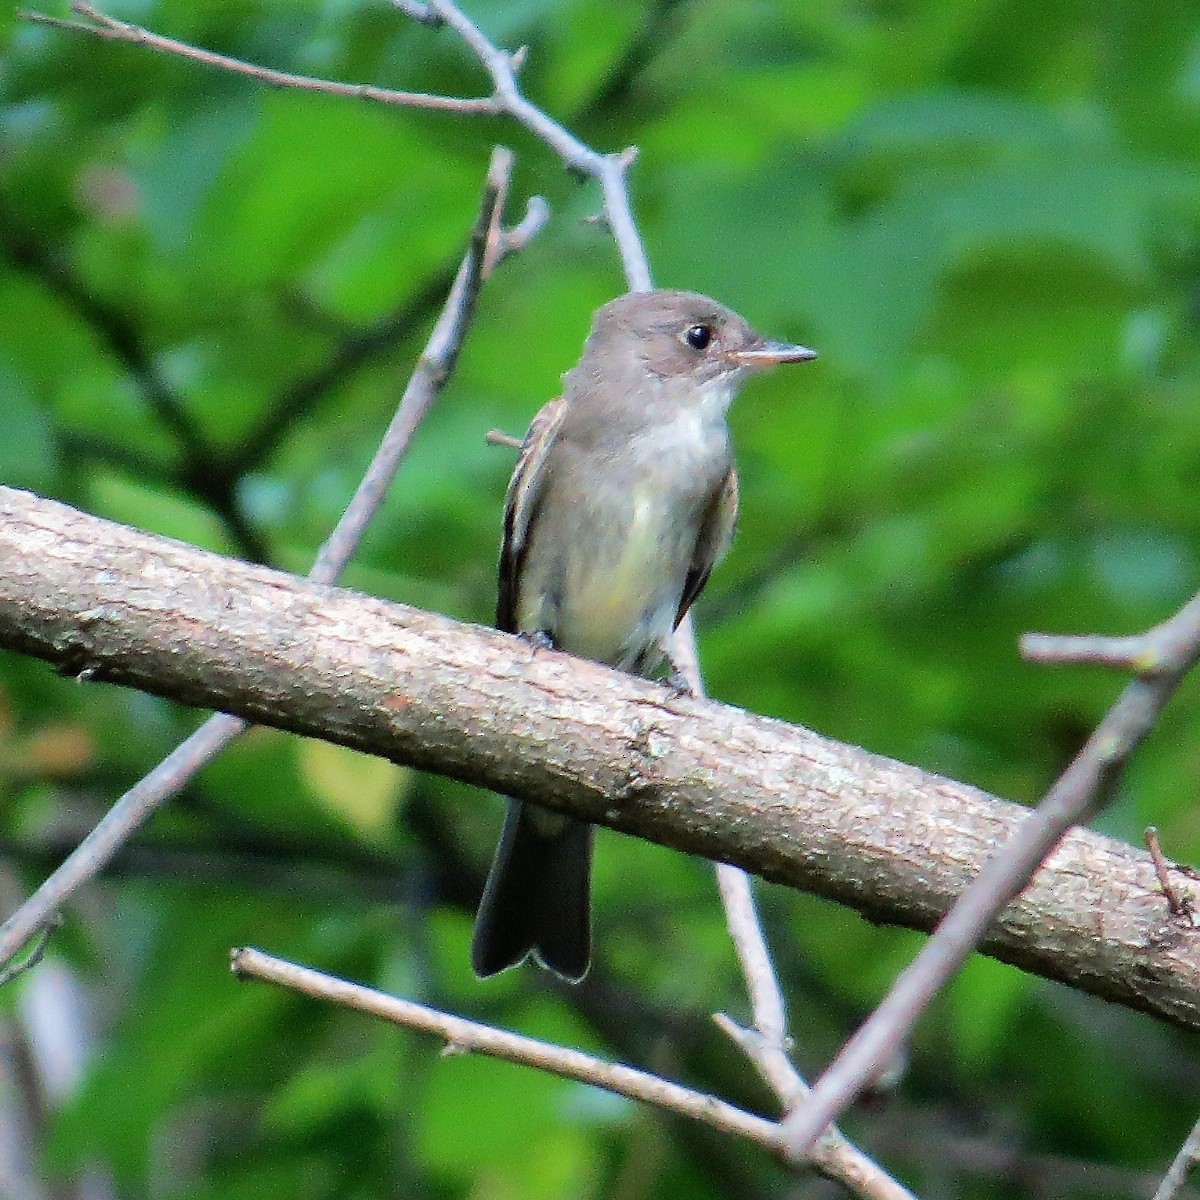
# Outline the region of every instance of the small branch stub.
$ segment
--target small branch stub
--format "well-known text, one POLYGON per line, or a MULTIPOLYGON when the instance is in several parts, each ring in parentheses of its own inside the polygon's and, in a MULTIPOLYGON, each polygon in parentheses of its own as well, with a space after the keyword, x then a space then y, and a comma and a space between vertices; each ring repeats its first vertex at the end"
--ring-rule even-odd
POLYGON ((1157 879, 1168 906, 1171 916, 1184 920, 1190 926, 1195 927, 1197 923, 1193 897, 1190 892, 1181 892, 1175 885, 1170 876, 1172 866, 1162 851, 1156 827, 1150 826, 1145 831, 1145 842, 1153 863, 1157 879))

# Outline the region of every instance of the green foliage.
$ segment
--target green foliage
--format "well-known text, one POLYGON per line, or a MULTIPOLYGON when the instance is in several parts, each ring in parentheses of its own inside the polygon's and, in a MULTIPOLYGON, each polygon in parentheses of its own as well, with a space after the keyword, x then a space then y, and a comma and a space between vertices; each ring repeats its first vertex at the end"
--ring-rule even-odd
MULTIPOLYGON (((1022 666, 1014 648, 1023 630, 1133 632, 1162 619, 1199 585, 1200 16, 1191 4, 909 0, 850 4, 467 0, 467 8, 497 40, 531 48, 521 78, 531 97, 601 150, 637 143, 634 202, 658 282, 711 291, 767 331, 817 346, 819 363, 754 384, 733 414, 745 494, 739 538, 696 612, 712 694, 1030 802, 1041 794, 1116 693, 1106 675, 1022 666)), ((512 457, 481 440, 491 426, 519 433, 576 357, 592 310, 622 286, 593 190, 569 179, 546 148, 508 124, 267 90, 178 60, 17 22, 0 15, 0 478, 149 530, 303 570, 346 501, 393 409, 471 223, 490 146, 501 139, 518 151, 517 198, 545 193, 555 220, 489 284, 466 352, 346 582, 352 586, 481 622, 490 618, 499 514, 512 457)), ((767 1161, 580 1088, 502 1064, 438 1057, 437 1046, 228 977, 227 949, 247 942, 483 1019, 645 1064, 762 1105, 748 1069, 707 1033, 706 1013, 746 1006, 705 866, 602 834, 596 882, 602 993, 551 993, 531 970, 480 986, 465 965, 470 911, 499 816, 494 804, 445 782, 388 777, 272 733, 255 733, 226 754, 138 839, 136 856, 74 906, 56 944, 94 1000, 95 1050, 77 1091, 52 1110, 39 1169, 55 1181, 99 1168, 127 1195, 377 1197, 771 1196, 785 1185, 767 1161)), ((996 1174, 951 1152, 963 1137, 1148 1172, 1161 1171, 1194 1114, 1197 1049, 1161 1026, 977 961, 924 1023, 900 1103, 850 1119, 853 1132, 919 1191, 952 1196, 1083 1195, 1036 1167, 996 1174)), ((156 700, 64 681, 11 657, 0 674, 0 841, 28 891, 70 839, 196 722, 156 700)), ((158 31, 283 69, 459 96, 485 93, 484 77, 450 33, 420 27, 378 0, 159 0, 123 10, 158 31)), ((763 889, 802 1063, 819 1066, 876 1000, 919 941, 803 896, 763 889)), ((1200 857, 1200 693, 1193 682, 1176 700, 1101 826, 1132 841, 1153 821, 1172 858, 1200 857)), ((15 1000, 29 979, 0 999, 0 1026, 16 1027, 15 1000)))

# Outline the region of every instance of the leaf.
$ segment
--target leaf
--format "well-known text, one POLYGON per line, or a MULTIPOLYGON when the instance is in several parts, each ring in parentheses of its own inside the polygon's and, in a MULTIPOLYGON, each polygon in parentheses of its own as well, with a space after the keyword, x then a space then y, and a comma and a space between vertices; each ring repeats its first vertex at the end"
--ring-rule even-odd
POLYGON ((24 379, 0 362, 0 411, 3 415, 3 435, 0 439, 0 483, 37 490, 45 490, 51 487, 57 470, 57 463, 45 410, 33 398, 24 379))
POLYGON ((383 840, 393 828, 397 809, 411 781, 411 772, 382 759, 329 743, 312 739, 302 739, 295 742, 302 777, 319 801, 332 813, 370 840, 383 840))

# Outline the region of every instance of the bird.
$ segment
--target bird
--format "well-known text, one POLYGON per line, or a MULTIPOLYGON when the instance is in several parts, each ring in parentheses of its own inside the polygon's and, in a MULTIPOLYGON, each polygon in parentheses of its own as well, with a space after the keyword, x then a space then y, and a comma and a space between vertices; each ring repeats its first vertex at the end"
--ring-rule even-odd
MULTIPOLYGON (((506 495, 499 570, 496 626, 530 641, 647 678, 669 661, 667 643, 731 542, 738 512, 738 480, 726 418, 731 404, 747 379, 766 368, 814 359, 815 352, 803 346, 766 339, 730 308, 698 292, 663 289, 624 294, 597 309, 579 363, 564 375, 562 396, 547 402, 530 422, 506 495)), ((594 827, 564 814, 512 798, 478 910, 471 948, 472 969, 482 979, 531 958, 569 983, 582 981, 591 958, 590 880, 594 827)))

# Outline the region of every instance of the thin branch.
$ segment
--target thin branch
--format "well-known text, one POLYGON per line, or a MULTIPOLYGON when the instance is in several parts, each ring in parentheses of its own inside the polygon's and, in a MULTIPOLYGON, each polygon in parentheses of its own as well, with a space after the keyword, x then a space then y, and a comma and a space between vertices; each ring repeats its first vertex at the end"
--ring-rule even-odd
POLYGON ((755 907, 749 876, 741 869, 719 862, 715 869, 728 930, 737 954, 751 1003, 754 1028, 747 1030, 737 1025, 725 1014, 716 1014, 717 1024, 736 1042, 777 1097, 785 1114, 808 1094, 808 1085, 789 1058, 786 1014, 783 995, 755 907))
POLYGON ((520 90, 513 56, 495 46, 469 18, 451 0, 428 0, 427 7, 453 29, 489 72, 495 89, 494 96, 501 110, 512 117, 557 153, 568 169, 599 182, 603 194, 605 216, 620 255, 630 289, 634 291, 649 290, 652 286, 649 264, 633 216, 625 176, 632 159, 629 153, 600 154, 586 145, 524 97, 520 90))
MULTIPOLYGON (((498 147, 493 153, 479 213, 469 247, 438 322, 409 381, 394 418, 344 514, 310 570, 309 579, 324 583, 334 582, 356 550, 365 529, 383 501, 387 488, 406 455, 413 433, 452 370, 483 282, 488 231, 493 228, 493 212, 505 204, 513 165, 512 152, 498 147)), ((245 719, 220 713, 211 717, 158 766, 123 795, 67 859, 0 928, 0 966, 6 965, 77 889, 96 875, 146 820, 247 727, 245 719)))
POLYGON ((1019 641, 1021 653, 1028 661, 1056 664, 1096 664, 1122 669, 1144 678, 1152 678, 1161 674, 1186 673, 1200 653, 1200 594, 1172 617, 1140 635, 1120 637, 1026 634, 1019 641))
POLYGON ((1174 1200, 1183 1188, 1195 1167, 1200 1163, 1200 1121, 1197 1121, 1155 1192, 1152 1200, 1174 1200))
POLYGON ((440 17, 430 9, 429 5, 422 0, 391 0, 392 5, 415 21, 439 28, 443 23, 440 17))
POLYGON ((420 22, 449 25, 479 60, 492 78, 494 92, 490 97, 460 98, 396 91, 365 85, 353 85, 277 71, 203 49, 118 20, 79 0, 71 6, 85 21, 66 21, 35 12, 21 11, 22 19, 145 47, 275 86, 348 97, 411 108, 432 109, 470 115, 509 115, 556 152, 570 171, 598 182, 603 195, 605 216, 619 253, 631 291, 648 290, 652 285, 648 261, 634 220, 625 175, 637 152, 633 148, 606 155, 591 149, 524 97, 516 78, 523 52, 513 54, 496 47, 458 7, 446 0, 428 0, 424 3, 405 0, 396 6, 420 22))
POLYGON ((52 914, 44 923, 37 936, 37 940, 28 954, 23 960, 10 962, 0 973, 0 987, 3 987, 34 967, 41 961, 53 935, 62 922, 57 914, 52 914))
MULTIPOLYGON (((778 977, 756 909, 749 875, 737 866, 718 860, 714 866, 728 932, 736 952, 751 1004, 754 1028, 744 1029, 723 1013, 713 1014, 718 1027, 734 1041, 778 1100, 785 1120, 809 1094, 808 1084, 789 1058, 786 1007, 778 977)), ((821 1168, 828 1177, 837 1179, 861 1197, 909 1195, 903 1187, 854 1146, 836 1127, 829 1125, 815 1144, 796 1155, 789 1147, 785 1154, 793 1166, 804 1162, 836 1164, 836 1170, 821 1168)), ((689 613, 672 635, 670 650, 673 671, 683 678, 694 696, 703 696, 704 688, 693 624, 689 613)))
POLYGON ((1144 834, 1145 842, 1153 863, 1156 876, 1172 916, 1184 919, 1191 925, 1196 925, 1196 918, 1194 902, 1190 893, 1181 893, 1170 878, 1171 865, 1162 852, 1157 829, 1151 826, 1146 829, 1144 834))
POLYGON ((640 1070, 605 1061, 582 1052, 491 1027, 398 998, 272 956, 253 948, 238 948, 231 953, 231 969, 238 979, 256 979, 286 987, 318 1000, 339 1004, 404 1027, 436 1036, 445 1042, 445 1054, 480 1053, 585 1083, 704 1122, 720 1130, 752 1141, 776 1154, 778 1125, 768 1119, 746 1112, 711 1095, 700 1093, 640 1070))
POLYGON ((64 30, 85 33, 105 40, 131 44, 184 58, 210 68, 218 69, 276 87, 362 100, 394 106, 468 114, 495 115, 501 111, 495 97, 461 98, 393 90, 370 85, 352 84, 306 76, 264 67, 157 34, 143 27, 121 21, 80 0, 75 0, 71 10, 85 19, 81 21, 64 20, 34 11, 20 10, 17 15, 22 19, 64 30))
MULTIPOLYGON (((751 1142, 781 1158, 780 1125, 706 1093, 698 1092, 653 1074, 456 1016, 279 959, 253 948, 239 948, 231 952, 231 970, 238 979, 255 979, 285 987, 318 1000, 340 1005, 443 1040, 446 1054, 477 1053, 526 1066, 603 1089, 707 1125, 722 1132, 751 1142)), ((864 1155, 832 1142, 821 1146, 810 1162, 822 1175, 841 1183, 866 1200, 912 1200, 911 1194, 864 1155)))
POLYGON ((812 1089, 810 1097, 789 1119, 789 1145, 795 1154, 813 1145, 823 1130, 901 1050, 927 1006, 983 940, 996 915, 1021 892, 1070 828, 1081 823, 1109 800, 1132 753, 1151 732, 1160 713, 1200 654, 1200 593, 1171 618, 1143 636, 1137 660, 1141 674, 1128 685, 1077 756, 1036 809, 1025 817, 1013 835, 965 890, 918 955, 893 984, 886 997, 844 1047, 812 1089))
POLYGON ((499 249, 499 262, 510 254, 524 249, 533 238, 542 230, 550 216, 550 207, 543 197, 535 195, 529 198, 525 215, 517 224, 502 232, 497 242, 499 249))
POLYGON ((522 448, 524 442, 521 438, 510 435, 498 429, 490 429, 485 435, 485 442, 489 445, 518 449, 522 448))
MULTIPOLYGON (((717 861, 715 871, 727 929, 736 952, 751 1004, 753 1029, 744 1029, 725 1014, 714 1014, 718 1025, 745 1053, 764 1082, 775 1093, 785 1116, 809 1095, 807 1082, 795 1067, 788 1054, 786 1006, 776 970, 756 910, 749 876, 736 866, 717 861)), ((690 613, 674 634, 670 650, 674 670, 684 678, 695 695, 703 695, 704 689, 690 613)), ((831 1143, 845 1142, 839 1131, 830 1128, 825 1140, 831 1143)))
POLYGON ((1027 662, 1057 665, 1099 665, 1119 670, 1138 672, 1141 668, 1139 657, 1146 646, 1145 636, 1122 637, 1059 635, 1028 633, 1019 638, 1019 648, 1022 656, 1027 662))

